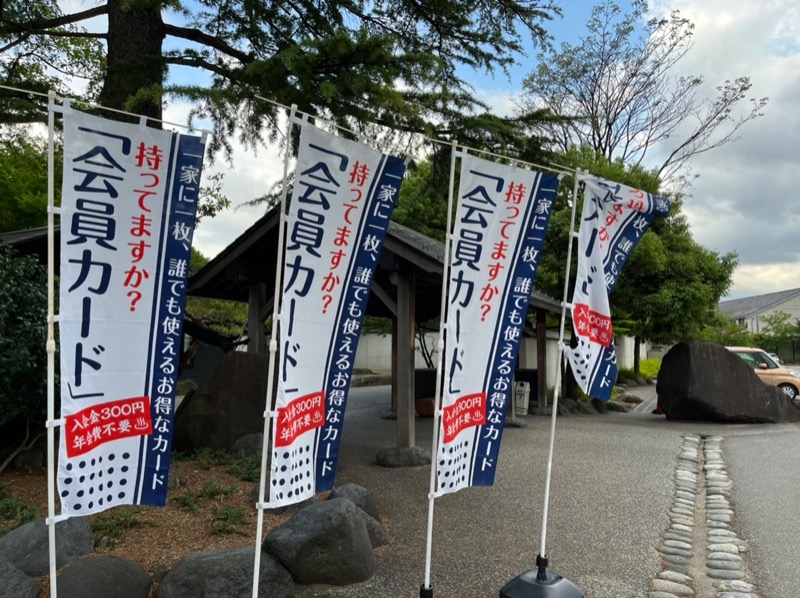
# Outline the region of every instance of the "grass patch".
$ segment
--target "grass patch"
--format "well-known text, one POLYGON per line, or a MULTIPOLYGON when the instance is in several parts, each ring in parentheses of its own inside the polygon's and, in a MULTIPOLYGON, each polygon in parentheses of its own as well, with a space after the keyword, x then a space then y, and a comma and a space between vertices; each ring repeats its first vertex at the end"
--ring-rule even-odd
POLYGON ((237 476, 247 482, 256 482, 260 480, 261 462, 260 457, 240 453, 232 455, 233 460, 227 469, 227 473, 237 476))
POLYGON ((97 534, 108 537, 112 540, 118 539, 124 530, 126 530, 153 524, 142 519, 139 516, 145 509, 141 507, 130 507, 122 509, 113 510, 98 516, 91 524, 92 531, 97 534))
POLYGON ((174 496, 170 499, 181 509, 187 511, 195 515, 199 512, 197 501, 197 497, 192 493, 187 491, 182 494, 174 496))
POLYGON ((244 509, 237 507, 225 506, 212 509, 211 535, 222 535, 233 534, 248 535, 233 526, 243 524, 247 521, 244 509))
POLYGON ((23 499, 17 495, 10 495, 6 486, 0 484, 0 519, 14 522, 12 526, 5 531, 7 531, 28 523, 36 519, 36 508, 25 503, 23 499))
POLYGON ((233 485, 231 486, 223 486, 212 481, 206 481, 202 488, 198 494, 198 497, 203 498, 214 498, 220 496, 232 494, 238 490, 238 486, 233 485))

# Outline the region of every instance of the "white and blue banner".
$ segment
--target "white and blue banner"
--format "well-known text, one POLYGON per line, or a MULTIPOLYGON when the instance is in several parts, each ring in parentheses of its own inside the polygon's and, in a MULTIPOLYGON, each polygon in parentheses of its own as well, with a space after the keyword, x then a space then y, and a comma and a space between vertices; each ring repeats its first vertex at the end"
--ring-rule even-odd
POLYGON ((584 184, 584 201, 579 233, 577 278, 572 301, 572 314, 573 328, 578 340, 578 347, 566 349, 566 354, 575 377, 581 389, 588 395, 605 401, 609 400, 617 375, 617 366, 609 299, 625 263, 656 216, 669 216, 669 201, 642 191, 588 175, 578 174, 578 180, 584 184))
POLYGON ((354 360, 375 269, 405 170, 404 160, 374 150, 362 144, 329 134, 299 120, 302 128, 291 205, 287 220, 286 243, 281 306, 278 381, 275 424, 273 428, 269 504, 277 506, 296 503, 333 487, 354 360))
POLYGON ((437 450, 437 495, 456 491, 464 487, 493 484, 519 347, 543 242, 555 199, 559 177, 492 162, 462 153, 458 203, 450 259, 446 341, 443 376, 442 414, 439 446, 437 450))
POLYGON ((63 516, 86 515, 124 504, 164 505, 166 500, 187 277, 204 152, 204 139, 95 117, 64 107, 64 169, 61 214, 59 327, 60 336, 62 428, 57 478, 63 516))

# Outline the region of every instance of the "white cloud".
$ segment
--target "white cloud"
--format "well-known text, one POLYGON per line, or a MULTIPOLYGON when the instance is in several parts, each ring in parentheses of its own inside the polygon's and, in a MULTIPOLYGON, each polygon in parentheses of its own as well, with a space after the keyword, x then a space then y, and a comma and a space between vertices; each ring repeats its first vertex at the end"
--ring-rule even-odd
POLYGON ((678 67, 682 73, 704 75, 709 95, 715 86, 740 76, 749 76, 752 83, 751 96, 771 98, 762 117, 744 126, 737 141, 698 157, 692 164, 693 172, 700 175, 685 206, 695 239, 706 247, 722 253, 736 250, 740 262, 729 297, 734 298, 800 287, 800 210, 795 199, 797 160, 800 155, 800 116, 795 106, 800 93, 800 9, 796 0, 774 0, 755 3, 742 0, 664 0, 655 3, 656 10, 678 9, 695 24, 694 46, 678 67))
MULTIPOLYGON (((231 201, 231 208, 225 210, 215 217, 203 219, 195 231, 193 242, 194 247, 208 258, 213 258, 265 214, 266 205, 251 207, 244 204, 272 190, 273 185, 282 179, 284 159, 276 146, 262 146, 256 150, 244 147, 241 143, 232 140, 233 153, 230 165, 220 156, 212 165, 207 162, 204 168, 204 178, 216 172, 221 172, 225 174, 222 191, 231 201)), ((169 106, 165 111, 164 120, 176 123, 188 123, 189 104, 176 103, 169 106)), ((200 128, 209 124, 199 122, 194 125, 200 128)))

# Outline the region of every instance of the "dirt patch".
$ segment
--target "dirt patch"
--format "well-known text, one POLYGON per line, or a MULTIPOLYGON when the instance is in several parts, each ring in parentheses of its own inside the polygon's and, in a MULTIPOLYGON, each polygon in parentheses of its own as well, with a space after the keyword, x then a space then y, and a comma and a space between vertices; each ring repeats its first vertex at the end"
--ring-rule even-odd
MULTIPOLYGON (((183 557, 193 552, 242 547, 255 547, 257 512, 254 505, 253 492, 258 482, 257 464, 250 460, 217 453, 207 453, 191 460, 173 460, 170 475, 178 479, 178 487, 169 491, 166 507, 118 506, 86 518, 95 532, 95 554, 109 554, 138 562, 152 575, 162 573, 171 568, 183 557)), ((0 475, 0 486, 4 487, 5 505, 10 500, 24 511, 28 520, 47 516, 47 478, 45 469, 30 471, 7 471, 0 475)), ((289 515, 264 514, 264 537, 272 529, 287 519, 289 515)), ((0 518, 0 536, 19 524, 20 518, 0 518)), ((38 579, 45 589, 50 579, 46 577, 38 579)))

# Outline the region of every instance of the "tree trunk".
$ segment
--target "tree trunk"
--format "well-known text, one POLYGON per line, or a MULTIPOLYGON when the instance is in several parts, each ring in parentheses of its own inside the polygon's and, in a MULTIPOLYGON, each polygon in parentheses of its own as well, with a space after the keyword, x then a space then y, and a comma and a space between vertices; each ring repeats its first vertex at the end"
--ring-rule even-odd
MULTIPOLYGON (((162 105, 160 89, 164 82, 166 67, 162 54, 162 44, 165 37, 165 32, 161 14, 161 4, 150 0, 108 0, 108 35, 107 68, 99 101, 103 106, 137 113, 158 120, 162 119, 162 105), (127 101, 140 90, 152 89, 146 97, 138 100, 132 105, 127 105, 127 101)), ((115 120, 132 121, 136 118, 113 114, 109 116, 115 120)), ((159 127, 161 123, 149 123, 159 127)))

